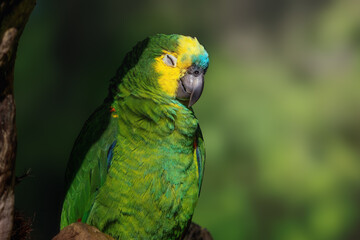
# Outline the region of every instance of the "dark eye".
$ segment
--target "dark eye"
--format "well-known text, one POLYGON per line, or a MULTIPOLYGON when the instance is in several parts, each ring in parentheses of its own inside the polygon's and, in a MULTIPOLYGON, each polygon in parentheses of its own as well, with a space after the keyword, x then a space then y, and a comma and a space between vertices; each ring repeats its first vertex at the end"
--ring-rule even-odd
POLYGON ((197 76, 201 73, 197 70, 195 70, 194 73, 195 76, 197 76))

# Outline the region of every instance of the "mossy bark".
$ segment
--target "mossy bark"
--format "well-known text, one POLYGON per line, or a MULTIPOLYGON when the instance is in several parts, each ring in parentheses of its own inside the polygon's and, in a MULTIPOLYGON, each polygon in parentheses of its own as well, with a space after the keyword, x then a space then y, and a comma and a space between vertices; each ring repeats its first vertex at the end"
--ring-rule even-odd
POLYGON ((35 5, 36 0, 3 0, 0 4, 0 240, 6 240, 10 239, 14 220, 14 169, 17 143, 15 119, 16 111, 15 106, 13 85, 14 79, 14 67, 18 42, 30 14, 35 5))

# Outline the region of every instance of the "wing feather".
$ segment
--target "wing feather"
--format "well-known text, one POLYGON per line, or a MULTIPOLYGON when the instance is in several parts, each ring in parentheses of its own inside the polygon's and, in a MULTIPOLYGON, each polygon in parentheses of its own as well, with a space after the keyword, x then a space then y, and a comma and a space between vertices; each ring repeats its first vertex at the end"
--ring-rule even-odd
POLYGON ((109 105, 104 104, 95 111, 86 122, 77 139, 72 150, 66 172, 67 191, 64 202, 61 219, 61 228, 79 220, 85 223, 94 202, 96 194, 105 181, 109 165, 111 162, 113 149, 116 144, 117 125, 112 117, 109 105))
POLYGON ((205 165, 205 157, 206 159, 205 151, 205 147, 203 138, 202 133, 200 128, 199 126, 196 135, 196 137, 194 142, 195 152, 196 153, 195 155, 198 169, 199 181, 199 195, 200 195, 203 178, 205 165))

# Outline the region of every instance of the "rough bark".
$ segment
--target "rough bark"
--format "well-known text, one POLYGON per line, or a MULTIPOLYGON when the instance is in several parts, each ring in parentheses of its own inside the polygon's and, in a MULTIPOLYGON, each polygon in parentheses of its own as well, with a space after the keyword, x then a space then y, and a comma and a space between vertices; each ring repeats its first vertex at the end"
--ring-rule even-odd
MULTIPOLYGON (((102 233, 96 228, 92 226, 87 225, 83 223, 74 223, 61 230, 59 234, 55 236, 52 240, 115 240, 107 234, 102 233)), ((213 240, 212 236, 206 229, 192 222, 183 240, 213 240)))
POLYGON ((13 86, 14 76, 14 67, 18 42, 30 14, 35 5, 35 0, 2 0, 0 3, 0 240, 6 240, 10 239, 14 218, 14 172, 16 149, 15 107, 13 86))
POLYGON ((183 239, 184 240, 213 240, 213 239, 210 233, 206 228, 202 228, 202 227, 192 222, 183 239))
POLYGON ((83 223, 74 223, 70 225, 61 230, 59 234, 55 236, 52 240, 114 240, 113 238, 106 234, 102 233, 96 228, 83 223))

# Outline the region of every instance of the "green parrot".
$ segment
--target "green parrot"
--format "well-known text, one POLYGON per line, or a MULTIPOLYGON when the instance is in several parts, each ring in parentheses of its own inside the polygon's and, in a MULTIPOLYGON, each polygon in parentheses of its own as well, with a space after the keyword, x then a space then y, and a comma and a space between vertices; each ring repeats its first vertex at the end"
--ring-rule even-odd
POLYGON ((174 34, 172 35, 156 34, 138 43, 125 57, 114 78, 110 80, 109 93, 102 105, 89 117, 74 144, 66 171, 67 190, 62 210, 60 229, 74 222, 82 222, 96 227, 103 232, 117 239, 180 239, 191 220, 199 195, 204 172, 205 156, 203 137, 197 120, 191 106, 200 98, 204 84, 204 76, 209 64, 208 54, 196 38, 174 34))

